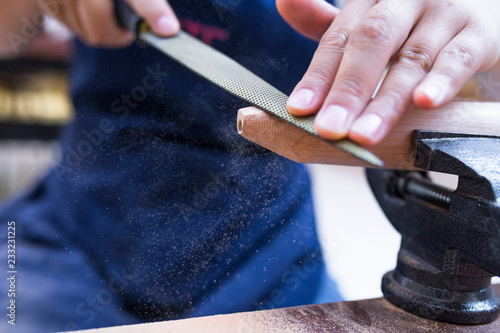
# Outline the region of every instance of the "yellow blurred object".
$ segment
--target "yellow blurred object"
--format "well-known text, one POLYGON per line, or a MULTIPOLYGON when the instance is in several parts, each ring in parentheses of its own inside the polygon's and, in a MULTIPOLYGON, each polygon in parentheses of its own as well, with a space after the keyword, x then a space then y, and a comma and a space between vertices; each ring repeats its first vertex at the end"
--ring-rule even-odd
POLYGON ((7 123, 37 124, 42 125, 61 125, 69 121, 73 115, 73 108, 67 92, 67 77, 65 73, 60 71, 51 71, 47 70, 34 73, 0 73, 0 122, 7 123))

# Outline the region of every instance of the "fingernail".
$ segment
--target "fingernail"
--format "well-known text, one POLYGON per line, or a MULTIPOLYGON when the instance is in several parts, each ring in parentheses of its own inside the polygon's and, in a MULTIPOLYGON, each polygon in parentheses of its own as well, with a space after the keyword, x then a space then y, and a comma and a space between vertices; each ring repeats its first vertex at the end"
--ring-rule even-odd
POLYGON ((439 104, 445 97, 446 92, 445 89, 443 89, 441 85, 434 83, 430 83, 425 85, 421 88, 421 90, 433 103, 434 104, 439 104))
POLYGON ((180 27, 179 22, 167 16, 163 16, 157 20, 157 28, 159 33, 167 35, 177 33, 180 27))
POLYGON ((382 125, 382 121, 381 117, 375 114, 370 114, 359 117, 354 123, 351 128, 351 131, 368 138, 375 139, 382 125))
POLYGON ((328 131, 342 136, 347 133, 349 124, 348 119, 349 114, 347 110, 343 107, 338 105, 331 105, 324 111, 319 113, 316 119, 316 125, 328 131))
POLYGON ((298 109, 303 109, 307 108, 311 106, 314 95, 314 93, 311 89, 305 88, 299 90, 299 91, 295 93, 289 98, 287 103, 290 107, 298 109))

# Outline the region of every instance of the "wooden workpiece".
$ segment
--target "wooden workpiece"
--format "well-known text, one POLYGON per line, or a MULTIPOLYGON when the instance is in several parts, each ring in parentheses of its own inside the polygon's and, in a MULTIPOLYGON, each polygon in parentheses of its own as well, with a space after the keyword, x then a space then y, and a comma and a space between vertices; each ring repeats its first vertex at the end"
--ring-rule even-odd
MULTIPOLYGON (((168 332, 213 333, 233 332, 237 333, 286 332, 336 332, 397 333, 404 332, 413 333, 422 332, 445 333, 500 333, 500 318, 488 325, 469 326, 453 325, 429 320, 415 316, 395 307, 383 298, 376 299, 334 303, 318 305, 311 305, 280 309, 231 314, 146 324, 117 327, 84 331, 86 333, 160 333, 168 332)), ((500 293, 500 285, 494 286, 496 291, 500 293)))
MULTIPOLYGON (((384 161, 386 169, 400 169, 409 170, 416 169, 410 156, 411 140, 411 135, 414 130, 426 130, 444 132, 496 135, 500 135, 500 103, 463 101, 453 101, 437 109, 429 110, 412 107, 384 141, 370 150, 384 161)), ((369 167, 370 165, 287 123, 257 108, 250 107, 239 110, 238 115, 238 131, 244 137, 278 154, 297 162, 357 166, 369 167)))

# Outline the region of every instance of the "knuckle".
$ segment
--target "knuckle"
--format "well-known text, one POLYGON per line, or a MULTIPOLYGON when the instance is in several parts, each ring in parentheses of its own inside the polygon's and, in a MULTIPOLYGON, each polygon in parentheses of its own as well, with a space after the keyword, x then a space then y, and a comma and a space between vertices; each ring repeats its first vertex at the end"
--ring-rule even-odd
POLYGON ((392 120, 400 118, 400 111, 403 107, 403 105, 407 104, 408 96, 405 96, 402 92, 395 90, 386 92, 382 98, 384 106, 383 111, 383 118, 392 120))
POLYGON ((390 46, 390 42, 393 34, 392 29, 392 13, 384 12, 378 15, 367 18, 356 28, 352 35, 352 42, 359 48, 371 47, 375 46, 386 47, 390 46))
POLYGON ((359 98, 365 97, 367 90, 362 77, 356 74, 347 74, 337 79, 336 86, 338 87, 337 91, 341 92, 354 97, 359 98))
POLYGON ((426 73, 429 72, 432 66, 433 60, 431 53, 427 46, 423 44, 415 44, 402 49, 398 56, 397 62, 399 65, 409 69, 417 68, 422 70, 426 73))
POLYGON ((348 28, 342 27, 333 27, 328 33, 324 34, 322 38, 320 43, 321 47, 326 49, 330 51, 342 53, 346 46, 350 36, 351 32, 348 28))
POLYGON ((434 2, 434 6, 447 11, 448 12, 452 12, 456 10, 459 10, 459 5, 457 1, 455 0, 438 0, 434 2))
POLYGON ((474 49, 469 46, 462 45, 458 45, 444 51, 444 56, 450 58, 463 68, 472 69, 475 62, 476 56, 477 58, 477 53, 474 49))
POLYGON ((435 0, 431 1, 427 4, 426 5, 429 10, 434 12, 441 11, 448 11, 452 9, 453 9, 454 4, 455 0, 435 0))
POLYGON ((334 68, 330 66, 316 66, 318 67, 311 68, 306 75, 305 74, 304 80, 309 82, 313 82, 320 85, 330 84, 332 82, 336 72, 334 68))

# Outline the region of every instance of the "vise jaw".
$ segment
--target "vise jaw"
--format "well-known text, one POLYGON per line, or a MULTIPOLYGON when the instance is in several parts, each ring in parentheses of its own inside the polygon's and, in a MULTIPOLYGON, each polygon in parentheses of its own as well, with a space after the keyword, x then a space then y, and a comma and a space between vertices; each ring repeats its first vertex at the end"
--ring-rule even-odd
POLYGON ((393 304, 409 312, 429 319, 456 324, 483 324, 493 322, 500 313, 500 297, 491 289, 491 277, 500 275, 500 137, 493 136, 415 131, 413 135, 412 153, 414 158, 414 165, 426 171, 433 171, 457 175, 459 179, 457 189, 453 191, 432 183, 425 172, 390 171, 386 170, 368 170, 367 174, 370 185, 385 214, 402 237, 396 268, 383 277, 382 288, 385 297, 393 304))

